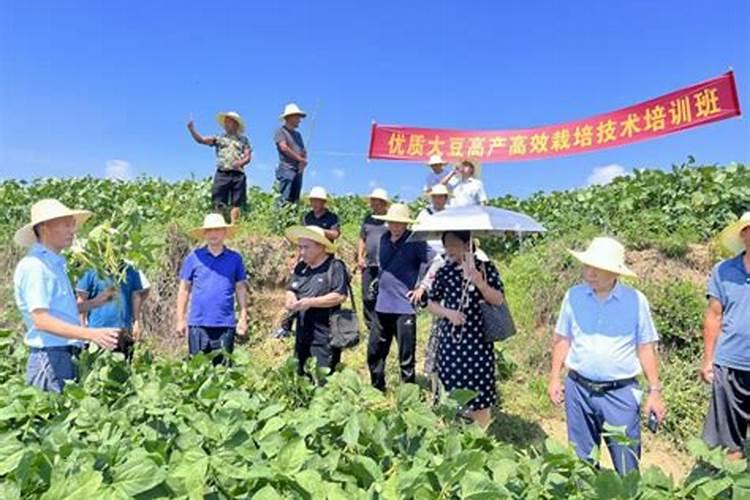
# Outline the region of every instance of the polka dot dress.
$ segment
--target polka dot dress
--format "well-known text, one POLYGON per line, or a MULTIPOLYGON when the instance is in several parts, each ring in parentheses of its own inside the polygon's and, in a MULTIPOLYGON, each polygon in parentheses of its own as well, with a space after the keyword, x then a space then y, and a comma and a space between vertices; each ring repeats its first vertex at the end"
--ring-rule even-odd
MULTIPOLYGON (((483 322, 479 304, 482 299, 480 292, 471 284, 465 294, 462 310, 466 317, 465 325, 455 327, 446 319, 440 319, 437 362, 439 378, 447 392, 457 389, 469 389, 479 394, 468 404, 472 411, 492 407, 497 401, 495 374, 495 357, 493 345, 484 341, 482 332, 483 322)), ((449 309, 459 310, 464 282, 460 265, 448 261, 437 273, 430 295, 430 299, 449 309)), ((496 268, 492 263, 487 263, 486 273, 489 286, 502 291, 502 284, 496 268)), ((475 264, 480 271, 485 263, 475 260, 475 264)))

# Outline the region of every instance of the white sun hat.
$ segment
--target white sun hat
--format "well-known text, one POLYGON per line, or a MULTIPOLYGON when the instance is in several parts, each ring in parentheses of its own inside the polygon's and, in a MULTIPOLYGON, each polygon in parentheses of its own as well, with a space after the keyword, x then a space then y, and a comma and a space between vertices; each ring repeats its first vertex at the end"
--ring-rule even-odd
POLYGON ((28 247, 34 244, 37 240, 33 230, 34 226, 51 220, 70 216, 74 217, 77 225, 79 226, 93 215, 91 211, 83 210, 70 209, 55 199, 42 199, 31 206, 31 221, 16 231, 14 238, 14 242, 19 245, 24 247, 28 247))
POLYGON ((223 216, 217 213, 212 213, 205 216, 203 224, 201 227, 195 228, 189 231, 190 235, 196 238, 203 238, 205 230, 214 229, 227 229, 227 236, 232 236, 237 228, 231 224, 227 224, 223 216))
POLYGON ((429 196, 437 196, 442 195, 447 196, 451 195, 447 187, 443 184, 437 184, 433 186, 429 192, 429 196))
POLYGON ((388 222, 393 222, 409 224, 417 222, 411 218, 408 206, 406 204, 398 203, 393 203, 388 209, 387 213, 384 215, 374 215, 373 218, 378 220, 382 220, 388 222))
POLYGON ((428 166, 439 165, 443 165, 447 163, 440 154, 434 154, 429 157, 427 164, 428 166))
POLYGON ((223 127, 225 127, 225 119, 229 118, 237 122, 238 126, 238 133, 244 133, 245 129, 245 125, 244 121, 238 113, 233 111, 228 112, 221 112, 216 115, 216 119, 219 124, 223 127))
POLYGON ((316 186, 311 189, 307 199, 318 199, 328 201, 328 195, 326 191, 322 186, 316 186))
POLYGON ((720 233, 719 238, 722 245, 728 250, 736 254, 742 252, 745 247, 740 235, 743 229, 750 226, 750 211, 744 213, 738 220, 728 226, 720 233))
POLYGON ((385 189, 381 188, 374 188, 372 192, 366 197, 369 199, 378 199, 387 202, 389 202, 388 192, 385 189))
POLYGON ((323 246, 327 253, 335 253, 335 244, 330 240, 326 236, 323 228, 316 226, 308 226, 296 225, 288 228, 285 232, 287 239, 294 244, 298 244, 300 239, 309 239, 323 246))
POLYGON ((307 114, 299 108, 297 104, 294 103, 290 103, 285 106, 283 113, 279 116, 282 120, 289 116, 295 115, 299 115, 306 118, 307 114))
POLYGON ((476 158, 470 157, 463 158, 455 164, 458 167, 462 166, 465 163, 470 163, 473 167, 473 173, 472 177, 478 180, 481 176, 482 166, 480 161, 476 158))
POLYGON ((619 275, 636 278, 637 276, 633 271, 629 269, 625 263, 625 249, 623 245, 612 237, 598 237, 593 239, 588 248, 582 252, 571 250, 567 251, 582 263, 589 266, 611 272, 619 275))

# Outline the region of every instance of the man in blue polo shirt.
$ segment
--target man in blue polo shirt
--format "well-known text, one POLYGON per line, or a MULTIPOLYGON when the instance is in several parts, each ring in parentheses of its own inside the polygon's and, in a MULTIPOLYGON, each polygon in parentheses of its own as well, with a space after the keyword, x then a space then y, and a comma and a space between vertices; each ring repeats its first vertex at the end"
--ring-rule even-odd
POLYGON ((31 221, 15 233, 14 240, 19 246, 30 247, 29 253, 18 263, 14 275, 14 290, 16 303, 21 312, 27 331, 24 341, 31 349, 26 370, 26 382, 45 391, 62 392, 66 380, 75 380, 77 376, 74 359, 85 342, 93 342, 105 349, 112 350, 117 346, 119 330, 115 328, 85 328, 80 325, 79 312, 100 304, 103 298, 78 305, 66 271, 66 261, 60 254, 62 250, 71 246, 77 227, 91 216, 91 212, 83 210, 71 210, 57 200, 45 199, 34 204, 31 209, 31 221))
POLYGON ((640 414, 642 393, 636 377, 643 371, 648 382, 648 394, 645 404, 646 415, 653 413, 659 423, 664 419, 665 409, 661 396, 656 349, 658 338, 647 300, 641 292, 620 282, 619 276, 636 277, 626 265, 624 247, 611 237, 594 238, 587 251, 570 253, 583 264, 583 283, 569 289, 563 301, 555 332, 548 392, 550 399, 560 406, 564 398, 568 436, 580 458, 593 462, 592 451, 600 445, 605 424, 624 428, 633 445, 625 447, 610 437, 605 437, 615 469, 623 475, 637 468, 641 450, 640 414), (569 371, 563 386, 560 379, 563 362, 569 371))
POLYGON ((708 304, 704 321, 704 352, 700 377, 712 386, 712 397, 702 436, 709 446, 720 446, 726 449, 728 458, 732 460, 740 460, 744 455, 750 412, 750 212, 746 212, 739 220, 729 226, 721 233, 720 240, 725 247, 737 255, 716 265, 713 270, 708 285, 708 304))
MULTIPOLYGON (((206 245, 196 249, 187 256, 180 271, 180 284, 177 300, 176 328, 179 335, 188 335, 188 344, 190 356, 200 352, 207 353, 217 350, 223 350, 231 353, 234 347, 235 333, 243 337, 247 331, 246 271, 240 254, 224 246, 224 240, 234 232, 234 226, 228 225, 220 214, 210 214, 205 217, 203 226, 190 232, 193 236, 205 238, 206 245), (235 319, 235 295, 240 309, 239 320, 235 319), (187 303, 189 303, 189 313, 186 320, 187 303)), ((213 364, 220 364, 223 360, 223 356, 216 356, 213 364)))
POLYGON ((367 358, 373 386, 384 391, 386 386, 385 371, 386 361, 394 335, 398 344, 401 378, 404 383, 415 383, 416 312, 414 305, 415 298, 414 290, 418 281, 421 266, 429 262, 431 255, 425 242, 408 241, 411 234, 407 229, 408 224, 414 223, 405 204, 392 204, 385 215, 372 217, 387 222, 388 230, 382 235, 379 248, 379 256, 380 270, 378 278, 378 289, 375 308, 377 318, 372 324, 369 340, 367 358))

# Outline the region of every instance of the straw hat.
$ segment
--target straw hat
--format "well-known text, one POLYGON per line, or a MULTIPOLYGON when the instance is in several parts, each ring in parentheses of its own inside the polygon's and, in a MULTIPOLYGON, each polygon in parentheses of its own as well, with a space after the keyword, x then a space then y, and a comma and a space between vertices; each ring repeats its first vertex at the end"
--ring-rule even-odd
POLYGON ((227 236, 232 236, 237 228, 231 224, 227 224, 223 216, 217 213, 212 213, 205 216, 203 224, 201 227, 195 228, 189 231, 190 235, 195 238, 203 238, 205 230, 214 229, 227 229, 227 236))
POLYGON ((327 238, 323 229, 323 228, 316 226, 308 226, 296 225, 288 228, 285 232, 287 239, 294 244, 298 244, 300 239, 309 239, 321 245, 325 248, 326 252, 331 254, 335 252, 335 246, 333 242, 327 238))
POLYGON ((387 213, 384 215, 374 215, 373 218, 378 220, 382 220, 388 222, 393 222, 409 224, 415 223, 415 220, 411 219, 409 209, 407 205, 400 203, 393 203, 388 209, 387 213))
POLYGON ((35 203, 31 208, 31 222, 18 229, 14 236, 14 242, 19 245, 25 247, 33 245, 37 240, 33 230, 34 226, 51 220, 70 216, 74 217, 77 225, 80 225, 93 215, 92 212, 85 210, 76 210, 70 209, 57 200, 53 199, 44 199, 35 203))
POLYGON ((389 203, 389 199, 388 194, 386 190, 382 188, 376 188, 366 197, 369 199, 378 199, 389 203))
POLYGON ((436 196, 440 195, 449 196, 449 191, 445 185, 443 184, 435 184, 431 189, 429 193, 429 196, 436 196))
POLYGON ((282 120, 289 116, 295 115, 299 115, 305 117, 308 115, 303 111, 294 103, 290 103, 285 106, 283 113, 279 116, 282 120))
POLYGON ((328 196, 326 191, 323 187, 317 186, 312 188, 308 196, 308 199, 318 199, 328 201, 328 196))
POLYGON ((456 166, 459 167, 463 165, 463 163, 467 163, 471 164, 474 168, 473 177, 478 180, 481 176, 481 170, 482 168, 481 163, 478 159, 470 157, 465 157, 456 163, 456 166))
POLYGON ((750 211, 744 213, 739 219, 725 228, 719 235, 719 240, 724 247, 735 254, 742 252, 745 247, 744 243, 741 238, 740 234, 744 228, 750 226, 750 211))
POLYGON ((427 164, 428 166, 439 165, 444 165, 448 163, 442 158, 443 157, 439 154, 434 154, 429 157, 427 164))
POLYGON ((636 278, 636 274, 625 265, 625 249, 623 245, 616 240, 610 237, 598 237, 593 239, 588 248, 583 252, 568 250, 570 254, 582 263, 589 266, 618 274, 624 276, 636 278))
POLYGON ((233 111, 229 112, 221 112, 216 115, 216 119, 219 124, 223 127, 225 127, 225 119, 230 118, 238 123, 238 133, 244 133, 245 129, 245 125, 243 120, 239 114, 233 111))

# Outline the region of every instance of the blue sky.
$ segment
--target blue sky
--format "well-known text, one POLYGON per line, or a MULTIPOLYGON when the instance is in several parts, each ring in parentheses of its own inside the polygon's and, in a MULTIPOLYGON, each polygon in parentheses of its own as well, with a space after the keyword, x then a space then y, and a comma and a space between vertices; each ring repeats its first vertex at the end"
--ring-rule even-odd
MULTIPOLYGON (((213 150, 193 143, 184 126, 191 112, 199 131, 207 135, 219 132, 213 116, 220 110, 238 110, 246 120, 255 155, 247 173, 251 182, 270 188, 277 156, 271 137, 284 104, 293 100, 312 114, 301 129, 310 142, 311 162, 304 189, 320 183, 336 193, 367 192, 375 183, 409 199, 418 193, 427 167, 409 163, 365 160, 371 122, 446 128, 518 128, 574 120, 629 105, 720 74, 734 67, 743 108, 747 108, 750 88, 750 1, 629 1, 350 2, 130 1, 46 1, 0 3, 0 178, 123 174, 131 176, 146 174, 172 179, 213 174, 213 150)), ((486 165, 483 176, 490 196, 585 186, 593 173, 602 176, 639 167, 666 168, 691 154, 707 164, 750 161, 750 120, 741 117, 652 141, 562 159, 486 165)))

